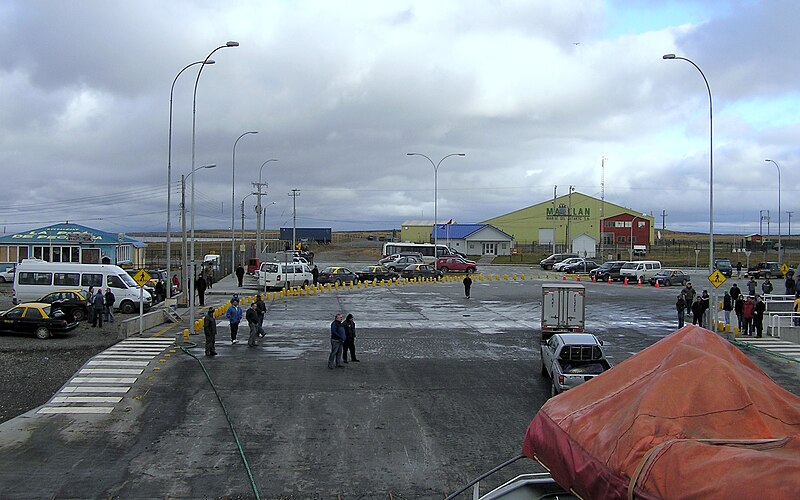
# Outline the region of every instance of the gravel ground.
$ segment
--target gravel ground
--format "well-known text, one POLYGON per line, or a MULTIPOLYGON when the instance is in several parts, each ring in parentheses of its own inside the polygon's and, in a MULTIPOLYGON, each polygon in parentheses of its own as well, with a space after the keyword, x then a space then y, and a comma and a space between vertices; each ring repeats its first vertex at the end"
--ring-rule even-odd
MULTIPOLYGON (((0 334, 0 359, 2 363, 0 370, 0 423, 8 420, 46 403, 59 388, 91 357, 118 341, 116 330, 122 315, 118 315, 116 324, 104 324, 103 328, 94 328, 86 321, 81 322, 77 328, 65 334, 57 334, 49 340, 40 340, 32 335, 14 334, 0 334)), ((0 288, 0 310, 6 310, 12 306, 10 284, 2 284, 0 288)))

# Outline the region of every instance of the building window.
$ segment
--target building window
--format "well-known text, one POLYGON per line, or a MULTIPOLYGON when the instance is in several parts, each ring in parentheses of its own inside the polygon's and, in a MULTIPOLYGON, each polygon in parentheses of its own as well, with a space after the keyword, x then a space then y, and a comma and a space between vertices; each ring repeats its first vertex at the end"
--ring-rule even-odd
POLYGON ((117 247, 116 254, 116 264, 125 263, 131 263, 131 245, 121 245, 117 247))
POLYGON ((620 243, 625 243, 626 237, 624 236, 618 236, 617 242, 618 241, 620 243))

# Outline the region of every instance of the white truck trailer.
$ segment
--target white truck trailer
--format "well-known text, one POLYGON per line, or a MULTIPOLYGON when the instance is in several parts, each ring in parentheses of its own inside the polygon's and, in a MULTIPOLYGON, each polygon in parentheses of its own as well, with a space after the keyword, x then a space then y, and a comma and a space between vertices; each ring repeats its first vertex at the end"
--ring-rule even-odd
POLYGON ((541 341, 545 342, 555 333, 580 333, 584 332, 585 322, 585 288, 583 284, 571 282, 545 282, 542 286, 541 329, 541 341))

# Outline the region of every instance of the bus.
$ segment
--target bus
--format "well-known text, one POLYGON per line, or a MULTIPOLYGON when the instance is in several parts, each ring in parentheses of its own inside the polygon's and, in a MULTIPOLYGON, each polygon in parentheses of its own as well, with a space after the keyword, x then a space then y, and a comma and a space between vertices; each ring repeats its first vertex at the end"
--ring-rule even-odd
POLYGON ((390 255, 408 252, 417 252, 422 254, 423 260, 427 263, 432 263, 435 261, 434 252, 434 246, 437 250, 436 253, 438 257, 456 255, 454 251, 450 249, 447 245, 441 244, 436 245, 428 243, 392 242, 384 243, 382 253, 384 258, 390 255))

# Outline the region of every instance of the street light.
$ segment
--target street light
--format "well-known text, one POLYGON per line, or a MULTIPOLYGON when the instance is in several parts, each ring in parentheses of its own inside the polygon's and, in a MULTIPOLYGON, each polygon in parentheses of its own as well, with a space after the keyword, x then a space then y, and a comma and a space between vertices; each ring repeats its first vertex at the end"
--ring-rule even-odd
MULTIPOLYGON (((242 245, 244 245, 245 237, 245 210, 244 212, 245 205, 245 201, 248 197, 258 194, 251 192, 243 197, 241 203, 241 235, 242 245)), ((241 265, 244 266, 245 262, 245 253, 243 249, 241 253, 242 254, 241 259, 241 265)))
POLYGON ((239 136, 234 143, 232 159, 232 186, 231 219, 231 272, 234 272, 235 268, 235 227, 234 223, 235 191, 235 158, 236 146, 243 137, 250 134, 257 134, 257 131, 248 131, 239 136))
POLYGON ((781 244, 781 174, 779 166, 775 161, 770 159, 766 159, 765 162, 769 162, 773 163, 776 167, 778 172, 778 248, 779 246, 778 255, 778 261, 782 263, 783 261, 783 248, 781 244))
MULTIPOLYGON (((218 46, 208 54, 201 65, 196 78, 193 94, 192 119, 192 134, 191 157, 191 167, 192 173, 195 169, 196 145, 196 99, 199 80, 203 69, 214 53, 222 48, 238 47, 239 43, 235 41, 229 41, 224 45, 218 46)), ((194 294, 192 293, 189 298, 190 308, 190 326, 193 334, 194 324, 194 294)), ((192 266, 194 266, 194 235, 192 235, 191 250, 191 254, 192 266)), ((192 197, 194 197, 194 176, 192 176, 192 197)), ((194 218, 194 211, 192 211, 192 218, 194 218)))
POLYGON ((420 156, 425 158, 430 162, 434 169, 434 224, 433 228, 434 240, 434 258, 435 268, 438 269, 438 233, 437 229, 438 217, 438 167, 446 158, 453 156, 459 156, 464 157, 465 153, 454 153, 444 156, 438 163, 434 163, 428 156, 420 153, 413 153, 409 152, 407 156, 420 156))
MULTIPOLYGON (((208 60, 206 61, 197 61, 189 64, 179 71, 173 81, 170 92, 169 113, 168 148, 167 191, 167 213, 166 230, 167 234, 166 239, 166 270, 168 278, 170 279, 171 274, 171 162, 172 140, 173 104, 173 97, 175 85, 181 74, 188 68, 198 64, 207 64, 205 65, 215 64, 215 60, 208 60)), ((167 293, 167 297, 172 297, 172 288, 169 284, 167 293)))
POLYGON ((631 223, 631 228, 629 241, 630 243, 630 259, 632 262, 634 252, 633 237, 634 221, 640 216, 634 215, 632 220, 631 223))
MULTIPOLYGON (((695 67, 701 75, 707 88, 709 103, 709 162, 710 166, 709 171, 709 274, 713 273, 714 269, 714 243, 713 220, 713 104, 712 95, 708 81, 704 73, 694 62, 687 58, 677 56, 674 54, 664 54, 661 59, 670 60, 683 60, 689 63, 695 67)), ((716 329, 717 319, 717 311, 715 295, 716 288, 712 288, 711 298, 714 326, 716 329)))
POLYGON ((196 270, 195 267, 195 256, 194 252, 195 236, 195 208, 194 203, 195 199, 194 178, 193 174, 197 171, 203 169, 211 169, 216 167, 216 163, 193 168, 188 175, 192 177, 192 183, 190 209, 191 213, 191 221, 190 225, 191 229, 190 243, 191 249, 191 261, 187 268, 190 272, 187 278, 187 287, 189 292, 190 316, 190 333, 193 333, 194 323, 194 282, 196 270))
POLYGON ((261 199, 262 177, 262 172, 264 167, 267 163, 275 161, 276 162, 279 160, 275 159, 269 159, 262 164, 259 171, 259 178, 257 187, 258 191, 258 195, 257 204, 255 209, 257 216, 256 236, 257 244, 256 257, 260 259, 261 251, 261 216, 262 210, 261 199))

